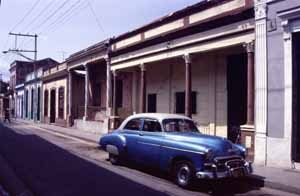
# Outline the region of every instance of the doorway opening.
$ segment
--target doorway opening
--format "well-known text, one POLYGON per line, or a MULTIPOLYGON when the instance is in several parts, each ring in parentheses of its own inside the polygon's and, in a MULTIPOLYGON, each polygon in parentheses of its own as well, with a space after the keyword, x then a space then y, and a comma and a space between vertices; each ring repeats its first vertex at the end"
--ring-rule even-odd
POLYGON ((55 123, 56 109, 56 90, 54 89, 52 89, 50 93, 50 123, 55 123))
POLYGON ((30 116, 33 121, 34 117, 34 90, 32 87, 31 92, 31 116, 30 116))
POLYGON ((300 99, 299 101, 300 95, 300 84, 299 86, 300 78, 300 67, 299 69, 300 63, 300 32, 296 33, 293 33, 292 38, 292 49, 293 55, 292 60, 293 64, 292 73, 293 73, 292 78, 292 109, 292 160, 296 162, 300 162, 300 99))
POLYGON ((39 86, 38 88, 37 91, 38 89, 37 94, 37 121, 40 121, 40 100, 41 90, 39 86))
POLYGON ((242 53, 244 54, 231 55, 227 57, 227 82, 228 100, 227 105, 228 111, 227 124, 228 128, 227 135, 228 139, 232 141, 232 142, 236 142, 240 130, 240 126, 246 124, 247 118, 247 53, 242 53))

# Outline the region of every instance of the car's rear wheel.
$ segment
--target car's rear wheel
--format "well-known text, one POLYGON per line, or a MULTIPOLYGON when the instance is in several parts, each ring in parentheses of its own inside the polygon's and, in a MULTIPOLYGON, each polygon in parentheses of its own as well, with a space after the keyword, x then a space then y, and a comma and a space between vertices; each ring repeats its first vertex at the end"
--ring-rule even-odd
POLYGON ((188 161, 180 161, 175 164, 175 166, 173 175, 174 177, 175 183, 181 187, 186 188, 190 187, 190 186, 192 183, 194 175, 194 168, 192 164, 188 161))
POLYGON ((120 159, 118 155, 115 155, 111 153, 109 153, 109 162, 110 160, 111 164, 116 165, 120 164, 120 159))

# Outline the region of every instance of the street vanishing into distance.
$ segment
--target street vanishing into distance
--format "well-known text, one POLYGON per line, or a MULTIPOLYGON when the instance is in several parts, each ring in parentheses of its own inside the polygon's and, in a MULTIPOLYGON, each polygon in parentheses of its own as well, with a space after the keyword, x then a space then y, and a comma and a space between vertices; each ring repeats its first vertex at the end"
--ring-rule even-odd
POLYGON ((260 180, 254 181, 249 179, 235 180, 228 180, 215 182, 199 181, 189 190, 184 190, 176 185, 164 174, 152 169, 139 167, 134 164, 130 164, 123 166, 113 166, 107 161, 108 155, 99 149, 96 143, 85 141, 60 134, 52 133, 48 130, 25 124, 19 123, 11 123, 4 126, 0 124, 0 155, 2 156, 19 178, 31 192, 34 195, 42 196, 59 195, 69 196, 82 195, 143 195, 147 196, 164 195, 269 195, 294 195, 266 188, 263 188, 263 184, 260 180))

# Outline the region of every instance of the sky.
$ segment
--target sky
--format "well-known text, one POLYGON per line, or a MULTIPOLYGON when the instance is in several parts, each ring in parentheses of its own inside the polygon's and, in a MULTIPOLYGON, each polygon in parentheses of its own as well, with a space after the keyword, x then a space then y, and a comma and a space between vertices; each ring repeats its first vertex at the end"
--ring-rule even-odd
MULTIPOLYGON (((87 47, 110 37, 118 35, 132 30, 170 13, 182 9, 187 6, 197 3, 200 0, 108 0, 11 0, 1 0, 0 13, 0 73, 5 81, 9 78, 9 65, 15 60, 25 60, 24 58, 12 53, 3 54, 2 51, 15 48, 19 49, 30 50, 34 50, 34 39, 27 37, 19 37, 17 41, 17 45, 15 45, 15 36, 9 36, 8 32, 28 34, 38 34, 38 60, 49 57, 61 62, 70 55, 87 47)), ((33 53, 23 53, 28 57, 33 58, 33 53)))

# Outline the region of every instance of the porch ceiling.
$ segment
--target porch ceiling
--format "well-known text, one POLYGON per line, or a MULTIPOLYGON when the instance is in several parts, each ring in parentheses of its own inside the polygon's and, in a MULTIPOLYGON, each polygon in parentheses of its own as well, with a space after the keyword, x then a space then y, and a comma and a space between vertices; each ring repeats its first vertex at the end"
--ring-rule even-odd
POLYGON ((248 31, 237 36, 238 35, 235 35, 210 41, 201 42, 199 43, 184 47, 181 47, 177 49, 171 49, 161 52, 156 53, 151 55, 148 55, 144 57, 138 58, 120 63, 115 63, 112 67, 111 65, 111 70, 117 70, 136 66, 142 64, 154 62, 172 58, 179 57, 185 54, 193 54, 205 52, 220 49, 234 46, 243 44, 249 42, 253 41, 255 38, 254 32, 252 31, 248 31))

